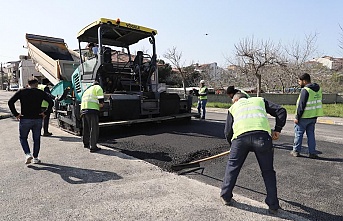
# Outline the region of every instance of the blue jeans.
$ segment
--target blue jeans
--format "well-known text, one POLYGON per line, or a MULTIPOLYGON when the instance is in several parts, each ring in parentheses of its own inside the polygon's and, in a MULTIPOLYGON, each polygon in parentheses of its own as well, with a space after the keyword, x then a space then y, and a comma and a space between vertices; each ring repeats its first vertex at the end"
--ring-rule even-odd
POLYGON ((301 150, 303 137, 305 130, 306 132, 307 137, 308 141, 308 144, 309 154, 316 154, 316 150, 315 131, 315 125, 318 119, 314 118, 300 118, 297 125, 296 123, 294 126, 295 138, 294 137, 293 151, 294 151, 300 152, 301 150))
POLYGON ((207 99, 203 99, 205 100, 198 100, 198 108, 197 106, 199 117, 201 114, 201 108, 203 112, 202 118, 205 118, 206 110, 207 99))
POLYGON ((39 153, 40 147, 40 140, 42 125, 42 119, 20 119, 19 128, 19 137, 22 148, 25 154, 27 154, 31 153, 28 142, 28 135, 30 131, 31 130, 32 130, 33 144, 33 157, 37 158, 39 153))
POLYGON ((279 202, 277 197, 276 174, 273 165, 273 161, 274 153, 271 136, 266 132, 261 132, 250 134, 242 135, 232 141, 229 159, 227 164, 224 178, 221 191, 221 197, 225 199, 226 201, 230 201, 233 196, 232 192, 237 180, 240 171, 247 156, 250 151, 254 152, 258 162, 262 175, 264 182, 266 188, 267 194, 265 201, 269 208, 274 209, 279 209, 279 202))

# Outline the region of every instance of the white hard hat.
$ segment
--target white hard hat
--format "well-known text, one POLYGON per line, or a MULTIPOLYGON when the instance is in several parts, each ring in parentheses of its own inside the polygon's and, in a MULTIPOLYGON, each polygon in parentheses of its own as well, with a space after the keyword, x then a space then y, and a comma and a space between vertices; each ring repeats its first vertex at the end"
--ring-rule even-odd
POLYGON ((201 80, 200 83, 203 84, 206 82, 203 80, 201 80))

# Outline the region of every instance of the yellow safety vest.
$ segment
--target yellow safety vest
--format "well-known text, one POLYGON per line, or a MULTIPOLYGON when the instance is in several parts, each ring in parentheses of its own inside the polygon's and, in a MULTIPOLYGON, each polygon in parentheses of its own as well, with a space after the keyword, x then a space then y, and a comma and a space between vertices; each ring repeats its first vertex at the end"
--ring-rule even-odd
POLYGON ((103 99, 104 98, 103 89, 98 85, 93 85, 84 92, 82 96, 81 106, 81 110, 86 109, 100 110, 99 103, 99 99, 103 99))
MULTIPOLYGON (((207 88, 205 85, 203 88, 202 86, 199 90, 199 94, 204 93, 205 93, 207 88)), ((207 99, 207 95, 203 95, 205 96, 199 96, 200 101, 201 100, 203 100, 207 99)))
MULTIPOLYGON (((308 91, 309 95, 308 99, 306 103, 305 109, 302 116, 299 117, 303 118, 311 118, 323 116, 322 97, 322 92, 321 88, 316 92, 311 89, 307 87, 302 88, 308 91)), ((296 113, 299 104, 300 98, 301 93, 298 98, 296 107, 296 113)))
POLYGON ((229 108, 229 111, 232 115, 234 120, 233 125, 233 135, 232 140, 236 138, 240 135, 247 132, 251 131, 255 131, 259 130, 268 132, 270 135, 271 131, 266 111, 264 99, 260 97, 253 97, 248 99, 244 98, 241 98, 229 108))
MULTIPOLYGON (((46 108, 50 105, 49 104, 47 101, 43 100, 41 106, 42 108, 46 108)), ((47 85, 41 84, 39 84, 38 87, 38 89, 42 90, 43 92, 44 90, 46 86, 47 85)))
POLYGON ((240 92, 246 95, 247 98, 250 98, 250 95, 246 92, 243 90, 239 89, 240 92))

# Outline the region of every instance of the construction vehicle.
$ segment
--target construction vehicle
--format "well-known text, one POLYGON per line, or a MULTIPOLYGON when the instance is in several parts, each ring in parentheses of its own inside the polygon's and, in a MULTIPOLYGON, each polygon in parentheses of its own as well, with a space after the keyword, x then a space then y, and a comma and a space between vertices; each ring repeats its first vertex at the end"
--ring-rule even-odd
POLYGON ((63 39, 36 35, 26 34, 29 53, 37 68, 54 86, 51 91, 53 95, 57 97, 55 104, 55 113, 59 126, 79 134, 82 133, 80 106, 82 95, 96 80, 104 90, 105 104, 100 110, 100 127, 155 121, 160 121, 179 118, 191 119, 194 115, 191 111, 191 100, 184 96, 180 96, 176 93, 170 93, 159 91, 156 48, 155 41, 156 30, 116 20, 101 18, 82 29, 77 36, 79 47, 78 53, 72 50, 68 49, 63 39), (137 50, 134 56, 130 52, 130 46, 144 39, 148 39, 152 47, 152 55, 137 50), (81 44, 92 44, 98 50, 85 50, 81 48, 81 44))

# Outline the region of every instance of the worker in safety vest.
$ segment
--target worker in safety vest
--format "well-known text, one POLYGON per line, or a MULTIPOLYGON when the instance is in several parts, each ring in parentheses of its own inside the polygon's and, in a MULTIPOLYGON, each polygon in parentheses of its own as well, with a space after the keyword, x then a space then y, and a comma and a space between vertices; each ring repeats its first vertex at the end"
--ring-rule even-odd
POLYGON ((290 154, 296 157, 300 156, 300 154, 302 143, 303 135, 305 131, 308 139, 309 158, 315 159, 319 157, 316 152, 315 129, 315 125, 317 121, 317 117, 323 116, 322 97, 322 91, 319 85, 315 83, 311 83, 311 78, 309 74, 305 73, 298 76, 298 83, 302 89, 298 98, 296 105, 296 110, 294 122, 295 124, 294 131, 295 129, 295 135, 293 149, 290 154))
POLYGON ((226 91, 228 96, 232 99, 234 95, 238 92, 245 94, 247 98, 250 98, 250 95, 246 92, 243 90, 239 89, 235 89, 235 88, 234 86, 230 86, 226 89, 228 90, 226 91))
POLYGON ((273 157, 274 153, 272 141, 278 139, 281 131, 286 122, 287 113, 284 108, 265 99, 260 97, 247 98, 245 94, 238 92, 233 96, 233 104, 229 109, 224 132, 227 140, 231 145, 230 153, 224 177, 220 196, 225 205, 232 205, 232 192, 241 168, 249 152, 254 152, 260 167, 267 193, 265 201, 269 207, 268 211, 272 214, 277 214, 279 207, 279 202, 277 197, 276 174, 273 167, 273 157), (274 130, 272 132, 269 123, 267 113, 276 118, 276 122, 274 130))
POLYGON ((206 112, 206 108, 207 100, 208 89, 205 85, 205 81, 203 80, 200 81, 200 86, 198 94, 197 93, 198 99, 198 107, 197 105, 198 112, 198 116, 202 118, 200 119, 205 119, 206 112), (201 114, 201 108, 202 110, 202 117, 201 114))
MULTIPOLYGON (((49 111, 47 111, 48 106, 48 102, 44 100, 43 101, 41 105, 42 112, 44 112, 45 111, 47 112, 46 113, 46 115, 43 120, 43 132, 42 136, 51 136, 52 134, 53 133, 49 132, 49 123, 51 112, 49 111)), ((53 100, 56 98, 52 95, 50 90, 47 84, 48 82, 48 80, 47 79, 43 79, 43 84, 39 84, 37 88, 47 93, 48 96, 53 100)))
POLYGON ((82 96, 81 107, 82 120, 83 132, 83 143, 85 148, 89 148, 91 152, 95 152, 101 149, 97 145, 99 134, 99 113, 100 109, 103 105, 104 99, 103 89, 101 87, 98 82, 96 82, 84 92, 82 96))

